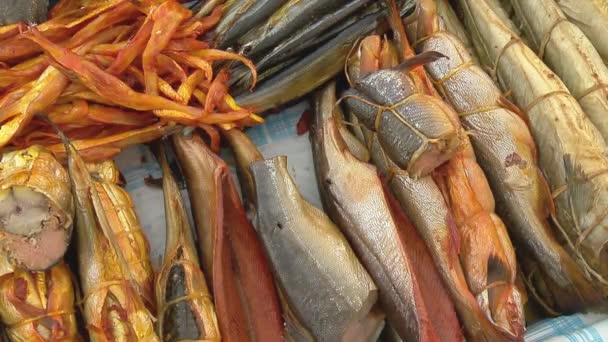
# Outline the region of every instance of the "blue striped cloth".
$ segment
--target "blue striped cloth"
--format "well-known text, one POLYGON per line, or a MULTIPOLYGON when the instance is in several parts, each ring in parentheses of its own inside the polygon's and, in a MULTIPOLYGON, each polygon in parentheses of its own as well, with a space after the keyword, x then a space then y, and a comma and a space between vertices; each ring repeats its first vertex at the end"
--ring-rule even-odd
POLYGON ((530 342, 548 341, 553 342, 595 342, 608 341, 608 315, 592 314, 583 315, 582 313, 569 316, 563 316, 538 322, 528 328, 525 337, 525 341, 530 342))

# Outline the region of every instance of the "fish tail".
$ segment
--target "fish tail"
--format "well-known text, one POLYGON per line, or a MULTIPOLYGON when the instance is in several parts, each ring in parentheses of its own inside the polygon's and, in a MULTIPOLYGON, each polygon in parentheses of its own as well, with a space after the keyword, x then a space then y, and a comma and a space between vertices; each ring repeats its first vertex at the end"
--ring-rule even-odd
POLYGON ((492 253, 488 256, 487 265, 487 286, 491 287, 495 284, 511 283, 514 276, 514 272, 508 263, 505 259, 504 255, 500 255, 497 253, 492 253))
POLYGON ((523 297, 515 285, 511 284, 505 284, 489 289, 489 294, 490 308, 493 319, 498 329, 513 340, 522 340, 525 329, 523 301, 523 297))

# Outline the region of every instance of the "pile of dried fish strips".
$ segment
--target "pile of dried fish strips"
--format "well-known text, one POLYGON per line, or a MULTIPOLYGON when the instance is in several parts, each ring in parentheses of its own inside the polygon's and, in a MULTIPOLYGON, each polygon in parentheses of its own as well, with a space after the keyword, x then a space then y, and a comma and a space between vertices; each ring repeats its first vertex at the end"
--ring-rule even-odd
POLYGON ((198 18, 177 1, 95 1, 63 0, 49 14, 49 20, 37 26, 18 24, 0 27, 0 146, 22 147, 37 144, 46 146, 53 152, 61 154, 63 150, 58 137, 49 125, 35 117, 36 112, 44 112, 64 131, 88 160, 102 160, 111 157, 128 145, 150 141, 169 133, 176 124, 202 127, 211 137, 215 148, 219 143, 218 125, 228 128, 260 122, 260 118, 249 111, 238 106, 228 92, 229 73, 213 64, 224 60, 237 60, 250 67, 255 82, 255 68, 250 61, 238 55, 210 48, 210 44, 196 39, 216 24, 221 16, 221 7, 217 7, 206 17, 198 18))

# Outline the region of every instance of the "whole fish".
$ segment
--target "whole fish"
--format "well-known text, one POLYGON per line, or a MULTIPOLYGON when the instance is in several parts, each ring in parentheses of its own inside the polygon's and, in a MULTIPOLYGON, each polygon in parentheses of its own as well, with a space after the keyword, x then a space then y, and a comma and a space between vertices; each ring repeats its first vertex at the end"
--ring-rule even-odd
POLYGON ((229 46, 259 24, 266 20, 279 8, 288 0, 256 0, 253 4, 240 15, 232 24, 218 42, 220 48, 225 48, 229 46))
POLYGON ((201 270, 192 232, 180 192, 169 165, 166 149, 169 149, 165 143, 157 148, 163 175, 163 192, 167 225, 165 249, 163 265, 158 274, 156 284, 156 294, 158 310, 157 330, 160 337, 165 341, 192 341, 196 340, 213 341, 221 341, 214 305, 203 274, 201 270))
POLYGON ((255 57, 271 49, 282 41, 293 35, 311 22, 328 13, 334 11, 347 4, 350 0, 336 0, 332 1, 318 0, 310 0, 306 1, 294 0, 289 0, 273 13, 267 20, 244 36, 239 39, 239 43, 245 51, 247 56, 251 57, 255 57))
POLYGON ((75 294, 72 274, 68 266, 62 261, 45 271, 30 271, 14 265, 9 262, 5 255, 0 255, 0 270, 0 320, 10 341, 82 341, 78 329, 75 311, 75 294))
MULTIPOLYGON (((399 168, 387 155, 380 144, 377 134, 363 127, 364 138, 371 151, 372 160, 387 180, 388 185, 408 217, 412 220, 429 251, 453 302, 468 339, 479 340, 495 340, 503 338, 490 319, 488 313, 484 311, 469 288, 464 272, 459 260, 460 236, 449 207, 441 190, 431 176, 413 177, 406 171, 399 168)), ((355 68, 348 70, 352 81, 381 69, 391 67, 400 60, 391 54, 396 54, 396 49, 386 48, 387 42, 382 46, 380 38, 376 36, 370 36, 365 39, 359 48, 358 63, 354 57, 351 63, 355 68)), ((401 19, 392 8, 390 24, 400 37, 399 45, 403 58, 410 58, 413 54, 406 37, 401 19)), ((411 72, 412 81, 422 85, 431 83, 425 79, 424 73, 420 70, 411 72)), ((434 99, 431 88, 424 92, 434 99)))
POLYGON ((463 128, 476 134, 469 135, 479 162, 486 175, 497 201, 497 210, 514 240, 528 252, 528 257, 536 260, 550 279, 556 284, 560 284, 562 279, 568 279, 562 290, 562 295, 572 298, 578 298, 577 284, 589 285, 574 261, 558 243, 547 220, 552 208, 552 200, 545 180, 536 163, 537 154, 535 144, 519 109, 505 98, 486 73, 470 59, 465 45, 453 34, 440 30, 433 2, 424 0, 419 13, 418 35, 422 41, 417 48, 420 51, 437 51, 449 57, 426 65, 427 73, 435 82, 443 95, 459 114, 463 128))
POLYGON ((263 82, 252 92, 247 92, 236 97, 237 102, 240 106, 251 108, 257 112, 263 112, 280 106, 303 96, 329 80, 342 70, 349 51, 357 39, 373 30, 376 26, 376 21, 379 17, 381 12, 376 12, 363 18, 349 27, 304 58, 263 82))
POLYGON ((83 293, 83 314, 91 341, 141 341, 152 342, 160 341, 154 330, 153 317, 144 304, 146 289, 142 288, 139 266, 147 261, 134 262, 135 251, 146 248, 130 229, 138 227, 132 208, 119 191, 99 192, 110 184, 94 182, 86 165, 75 148, 63 133, 48 118, 41 116, 54 128, 64 144, 67 155, 67 163, 76 211, 77 252, 81 286, 83 293), (118 212, 127 208, 125 213, 118 212))
POLYGON ((26 149, 5 153, 0 161, 0 248, 13 263, 30 270, 45 270, 57 263, 63 258, 71 238, 74 207, 72 202, 67 173, 51 153, 41 146, 32 146, 26 149))
POLYGON ((556 0, 556 2, 571 22, 577 25, 585 34, 592 43, 604 61, 604 63, 608 63, 608 44, 605 39, 608 35, 608 1, 604 0, 588 0, 584 1, 576 0, 556 0))
MULTIPOLYGON (((503 331, 507 338, 518 340, 522 339, 525 328, 524 305, 520 291, 516 286, 517 264, 515 258, 515 252, 502 219, 495 213, 494 198, 485 175, 477 161, 469 137, 464 137, 463 147, 433 175, 441 189, 453 215, 461 239, 460 259, 469 287, 480 305, 492 320, 498 330, 503 331)), ((441 31, 437 4, 432 0, 420 0, 418 8, 417 38, 420 43, 419 48, 423 53, 434 50, 423 48, 434 38, 433 34, 441 31)), ((433 79, 435 85, 446 99, 456 98, 463 93, 447 94, 442 88, 444 80, 433 79)), ((429 78, 428 74, 420 72, 418 77, 429 78)), ((442 53, 441 49, 435 51, 442 53)))
POLYGON ((529 44, 560 78, 572 94, 578 101, 581 107, 598 130, 604 139, 608 140, 608 68, 592 44, 582 31, 573 23, 569 21, 554 0, 542 0, 531 2, 527 1, 511 0, 518 18, 524 23, 523 30, 529 39, 529 44))
POLYGON ((355 251, 377 285, 379 301, 392 325, 406 341, 461 341, 460 327, 453 306, 423 242, 403 215, 393 209, 374 166, 357 160, 350 152, 339 130, 340 123, 334 116, 335 101, 335 83, 330 83, 320 90, 315 101, 315 120, 310 132, 318 184, 326 211, 350 241, 355 251), (416 249, 417 245, 423 250, 419 253, 416 249))
MULTIPOLYGON (((363 274, 356 273, 354 277, 364 281, 360 286, 371 286, 370 292, 366 295, 375 298, 364 304, 359 320, 353 319, 344 323, 349 325, 348 330, 334 324, 324 327, 318 316, 313 315, 315 306, 323 311, 323 317, 329 316, 332 322, 337 323, 345 317, 330 316, 337 310, 348 319, 348 314, 353 315, 353 305, 345 305, 343 295, 331 300, 341 306, 327 309, 328 293, 337 290, 332 285, 324 286, 322 292, 317 293, 290 282, 308 272, 303 271, 310 261, 326 259, 315 257, 325 249, 310 248, 310 258, 305 259, 301 265, 293 269, 284 267, 283 260, 276 260, 277 255, 288 253, 290 244, 286 244, 285 249, 279 248, 269 253, 277 281, 286 324, 286 333, 288 340, 301 341, 312 341, 318 336, 324 336, 322 329, 327 329, 336 334, 340 334, 344 340, 360 339, 366 341, 376 338, 383 326, 384 314, 371 305, 375 304, 376 288, 368 283, 367 273, 363 274), (280 270, 285 270, 281 276, 287 278, 278 279, 280 270), (320 296, 326 300, 317 301, 320 296), (294 287, 286 288, 287 284, 294 287), (298 293, 306 296, 301 298, 298 293), (305 298, 311 298, 309 303, 305 298)), ((301 246, 297 250, 307 249, 322 243, 328 243, 333 241, 339 252, 336 256, 329 258, 330 263, 319 263, 320 269, 307 270, 320 277, 325 273, 343 275, 344 284, 348 284, 350 295, 356 295, 356 286, 353 282, 353 278, 349 278, 340 270, 332 268, 336 259, 347 257, 348 269, 360 270, 360 265, 344 238, 323 213, 303 200, 295 187, 290 177, 287 190, 291 191, 300 205, 295 207, 288 205, 285 209, 292 209, 296 214, 304 214, 304 221, 325 232, 322 236, 303 234, 313 240, 301 246)), ((224 132, 234 152, 242 176, 240 180, 243 189, 251 189, 243 192, 245 196, 251 195, 255 198, 247 199, 254 207, 251 214, 258 219, 257 231, 263 239, 273 237, 262 232, 259 227, 261 212, 258 210, 266 205, 259 206, 259 191, 251 165, 255 162, 264 162, 263 157, 245 133, 233 129, 224 132)), ((294 215, 295 219, 301 215, 294 215)))
POLYGON ((28 24, 35 24, 40 23, 46 20, 49 4, 49 0, 2 0, 0 3, 0 26, 8 25, 21 22, 28 24))
MULTIPOLYGON (((486 57, 481 57, 481 61, 498 75, 502 87, 512 90, 515 101, 526 114, 530 128, 539 149, 539 163, 546 176, 556 205, 555 222, 567 242, 568 251, 584 266, 585 270, 606 285, 604 278, 608 269, 606 244, 608 240, 608 232, 604 229, 608 221, 605 216, 608 211, 608 175, 603 170, 608 169, 608 161, 605 157, 607 150, 603 139, 558 77, 524 44, 502 23, 485 1, 474 1, 460 0, 465 16, 465 20, 477 49, 486 51, 486 57)), ((574 272, 574 265, 560 268, 556 262, 546 265, 556 280, 552 288, 559 311, 574 312, 602 304, 598 294, 592 285, 574 272), (564 289, 574 295, 564 295, 564 289)), ((532 244, 537 256, 550 257, 554 260, 565 260, 548 250, 550 244, 542 245, 532 244)))
MULTIPOLYGON (((151 264, 149 243, 139 222, 135 207, 128 192, 117 184, 111 181, 117 179, 114 175, 119 173, 116 164, 106 162, 98 166, 97 173, 91 175, 106 216, 119 247, 138 287, 142 292, 142 298, 147 308, 152 312, 156 312, 156 302, 154 292, 154 272, 151 264), (114 170, 110 171, 103 170, 103 168, 114 170)), ((90 170, 91 166, 86 166, 90 170)))
POLYGON ((458 257, 459 243, 458 231, 441 191, 431 176, 416 178, 409 176, 405 171, 401 170, 387 157, 375 136, 370 134, 371 155, 374 162, 382 174, 386 175, 389 187, 425 242, 428 249, 453 302, 468 339, 484 341, 497 341, 504 338, 495 328, 479 304, 469 288, 458 257))
POLYGON ((177 133, 173 139, 175 151, 185 176, 198 237, 203 269, 213 296, 218 318, 222 339, 226 341, 283 341, 283 322, 278 296, 267 257, 252 225, 247 218, 231 175, 226 164, 210 150, 199 135, 193 134, 190 138, 177 133))
MULTIPOLYGON (((360 263, 343 235, 322 211, 312 206, 302 198, 287 170, 286 157, 277 157, 269 160, 255 161, 250 165, 255 184, 257 216, 257 230, 267 251, 274 269, 274 274, 285 300, 293 311, 296 317, 317 341, 338 341, 349 335, 349 329, 359 329, 360 324, 365 324, 377 299, 377 288, 367 272, 360 263)), ((381 320, 374 329, 379 333, 383 325, 381 320)))
MULTIPOLYGON (((306 43, 315 41, 315 38, 342 21, 361 9, 361 8, 371 1, 369 0, 353 0, 336 9, 336 10, 315 20, 312 24, 306 26, 274 47, 261 58, 256 64, 257 69, 264 69, 272 66, 279 62, 283 61, 288 57, 296 56, 306 48, 310 46, 306 43)), ((370 11, 379 11, 381 6, 373 6, 370 11)))

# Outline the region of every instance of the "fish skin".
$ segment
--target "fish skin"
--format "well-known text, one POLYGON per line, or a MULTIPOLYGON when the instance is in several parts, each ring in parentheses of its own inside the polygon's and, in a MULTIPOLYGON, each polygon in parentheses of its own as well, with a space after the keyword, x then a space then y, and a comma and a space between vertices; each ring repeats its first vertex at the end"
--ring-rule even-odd
POLYGON ((379 141, 389 157, 399 166, 405 169, 415 177, 428 175, 433 169, 447 160, 454 154, 460 145, 461 139, 459 127, 452 121, 453 111, 440 100, 421 92, 406 71, 397 69, 384 69, 369 74, 356 82, 354 88, 346 92, 344 98, 347 106, 367 128, 377 132, 379 141), (361 97, 367 101, 384 107, 371 106, 362 102, 361 97), (392 110, 384 108, 398 105, 392 110), (379 112, 382 117, 377 119, 379 112))
POLYGON ((453 9, 448 0, 436 0, 437 8, 437 13, 441 19, 441 23, 445 28, 448 31, 458 37, 460 41, 464 44, 471 58, 475 63, 479 64, 479 62, 472 43, 464 26, 453 9))
POLYGON ((213 153, 198 134, 187 137, 177 134, 172 138, 177 157, 183 169, 191 200, 203 263, 203 269, 211 287, 223 340, 239 342, 247 340, 277 342, 283 340, 283 324, 277 291, 272 278, 271 268, 267 257, 250 221, 246 217, 232 177, 225 162, 213 153))
POLYGON ((605 39, 608 34, 608 1, 604 0, 591 0, 587 1, 573 0, 555 0, 570 21, 577 25, 585 34, 593 44, 597 51, 602 57, 605 63, 608 63, 608 44, 605 39))
POLYGON ((236 101, 240 106, 250 108, 260 113, 280 106, 303 96, 332 78, 342 70, 349 51, 357 39, 371 31, 376 27, 376 21, 381 12, 368 15, 347 28, 338 35, 298 62, 286 68, 261 84, 252 92, 246 92, 236 97, 236 101))
POLYGON ((608 83, 608 68, 590 41, 579 27, 569 21, 554 0, 540 0, 531 2, 512 0, 511 3, 518 18, 523 24, 523 29, 530 42, 529 46, 538 52, 543 47, 542 57, 546 64, 557 74, 577 100, 585 113, 598 130, 604 139, 608 141, 608 91, 604 85, 608 83), (550 38, 544 38, 550 30, 550 38))
POLYGON ((164 142, 157 147, 157 154, 163 175, 163 189, 166 223, 166 235, 164 259, 156 280, 156 295, 158 311, 157 324, 158 335, 165 340, 173 341, 190 340, 221 341, 220 332, 214 305, 201 269, 192 231, 185 208, 180 190, 169 165, 168 143, 164 142))
POLYGON ((273 159, 253 162, 250 166, 256 184, 257 230, 273 265, 275 278, 291 309, 300 321, 318 341, 339 341, 344 336, 350 325, 366 318, 377 300, 377 288, 367 272, 360 263, 343 235, 322 211, 314 207, 302 198, 287 170, 286 157, 277 157, 273 159))
MULTIPOLYGON (((357 160, 349 151, 339 130, 339 125, 332 113, 335 101, 335 83, 331 83, 318 92, 315 103, 315 116, 311 130, 311 141, 318 183, 325 209, 328 214, 338 225, 349 240, 355 251, 378 286, 379 300, 393 326, 403 338, 409 341, 451 340, 458 341, 462 339, 456 314, 438 275, 435 278, 436 284, 426 284, 419 281, 412 263, 420 259, 413 259, 407 254, 412 252, 405 241, 411 238, 411 234, 405 234, 404 224, 393 212, 375 168, 368 164, 357 160), (447 301, 443 303, 445 325, 437 327, 430 318, 422 291, 434 287, 443 292, 447 301), (356 182, 357 187, 351 186, 356 182)), ((430 262, 427 272, 434 273, 434 265, 430 262)), ((434 301, 437 302, 442 293, 434 293, 434 301)))
POLYGON ((24 22, 28 24, 36 24, 45 21, 47 17, 47 12, 49 4, 49 0, 2 0, 0 3, 0 26, 14 24, 20 22, 24 22))
POLYGON ((225 33, 218 43, 220 48, 224 49, 240 38, 250 30, 254 28, 258 24, 268 19, 278 8, 284 4, 288 0, 258 0, 245 11, 241 16, 236 19, 225 33))
MULTIPOLYGON (((222 17, 213 30, 209 35, 218 42, 222 42, 226 34, 234 25, 237 20, 253 6, 255 5, 256 1, 254 0, 229 0, 222 4, 222 17)), ((206 5, 196 14, 199 15, 212 10, 212 8, 206 5)))
POLYGON ((320 0, 310 0, 306 1, 296 0, 289 0, 277 10, 264 22, 239 40, 240 45, 244 47, 247 56, 252 57, 262 54, 292 35, 312 21, 345 5, 350 0, 336 0, 332 1, 320 0))
MULTIPOLYGON (((556 75, 524 44, 513 39, 517 36, 503 24, 485 1, 473 1, 459 0, 465 15, 465 23, 471 34, 477 50, 485 50, 487 58, 480 60, 487 65, 493 65, 497 55, 501 53, 497 71, 501 86, 511 88, 514 100, 524 111, 539 151, 539 164, 547 179, 550 189, 533 195, 551 199, 549 192, 555 193, 555 213, 551 208, 525 205, 525 210, 545 211, 547 216, 554 214, 557 229, 563 229, 562 237, 571 239, 584 232, 579 228, 593 229, 591 235, 579 247, 582 252, 568 247, 568 251, 587 272, 593 271, 592 266, 603 265, 600 261, 608 255, 606 247, 608 236, 603 229, 594 229, 605 225, 605 219, 596 226, 589 226, 608 210, 608 175, 597 171, 607 169, 606 146, 600 134, 586 117, 579 105, 556 75), (500 52, 509 42, 513 42, 504 52, 500 52)), ((605 304, 594 287, 601 285, 601 278, 593 283, 585 279, 583 271, 577 268, 572 259, 567 257, 562 249, 552 248, 553 243, 539 244, 549 233, 538 231, 527 231, 528 239, 523 241, 538 259, 551 261, 541 263, 555 285, 551 288, 557 307, 553 311, 576 312, 605 304)), ((515 186, 530 186, 516 178, 511 180, 515 186)), ((531 213, 525 217, 534 217, 531 213)), ((518 217, 509 217, 512 221, 518 217)))
POLYGON ((221 131, 230 145, 237 164, 237 175, 243 199, 243 204, 250 218, 255 217, 255 186, 252 173, 249 168, 250 163, 256 160, 264 160, 264 158, 260 152, 252 142, 249 139, 244 132, 236 129, 221 131))
POLYGON ((370 2, 370 0, 354 0, 347 3, 334 11, 327 14, 316 20, 311 24, 300 30, 293 35, 276 46, 266 53, 256 64, 257 68, 265 69, 273 66, 282 61, 301 53, 301 49, 308 47, 306 43, 315 41, 315 38, 318 37, 337 23, 344 21, 348 18, 356 16, 354 14, 370 2))

